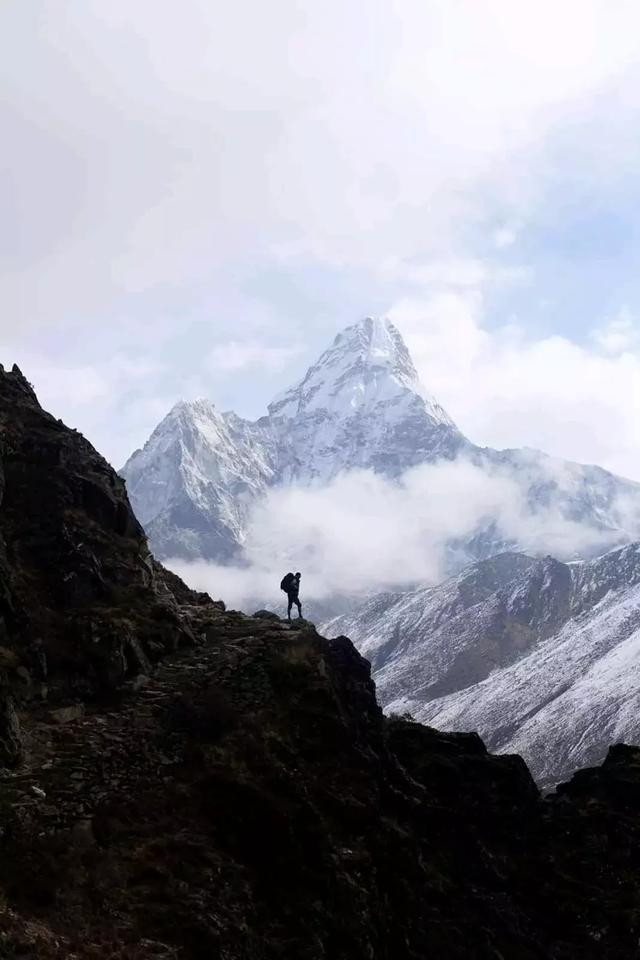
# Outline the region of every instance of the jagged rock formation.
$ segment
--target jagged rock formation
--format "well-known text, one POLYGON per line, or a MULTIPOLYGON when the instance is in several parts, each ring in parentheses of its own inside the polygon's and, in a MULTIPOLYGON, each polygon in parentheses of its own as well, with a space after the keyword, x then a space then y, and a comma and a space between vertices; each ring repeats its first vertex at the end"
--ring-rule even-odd
POLYGON ((363 467, 395 480, 412 467, 463 458, 490 475, 513 482, 526 512, 520 529, 504 530, 496 517, 483 517, 469 534, 450 543, 451 568, 507 550, 519 549, 554 553, 563 548, 555 532, 553 545, 545 539, 540 518, 553 517, 549 530, 565 523, 574 532, 565 551, 571 558, 578 532, 582 533, 584 555, 592 555, 640 536, 640 485, 614 476, 601 469, 556 460, 532 449, 497 451, 478 447, 465 438, 436 400, 424 389, 399 331, 387 320, 368 318, 344 330, 300 381, 269 404, 268 415, 253 423, 217 410, 209 400, 178 403, 156 429, 143 449, 135 452, 122 470, 133 504, 157 556, 227 562, 240 556, 252 510, 270 488, 293 483, 304 486, 325 483, 345 471, 363 467))
POLYGON ((10 764, 20 759, 21 741, 14 702, 60 702, 111 691, 129 676, 146 669, 165 652, 194 639, 193 617, 184 603, 179 608, 175 591, 196 610, 204 598, 192 592, 152 560, 142 528, 130 508, 123 481, 83 437, 42 410, 32 389, 16 366, 10 373, 0 372, 0 763, 10 764))
POLYGON ((522 753, 539 783, 546 787, 560 781, 581 766, 602 761, 612 741, 640 741, 640 680, 636 667, 640 637, 640 544, 623 547, 593 561, 566 565, 550 557, 539 560, 510 553, 470 566, 461 574, 433 588, 373 598, 352 614, 329 621, 323 628, 329 635, 347 633, 374 665, 379 697, 389 711, 410 711, 417 718, 445 730, 478 730, 493 751, 522 753))
MULTIPOLYGON (((21 726, 19 763, 6 754, 0 762, 0 956, 54 960, 202 960, 213 957, 228 960, 421 960, 425 957, 615 960, 635 956, 640 930, 638 892, 640 750, 616 746, 601 769, 583 772, 553 797, 542 800, 521 758, 489 756, 477 735, 442 734, 404 719, 386 720, 377 704, 369 666, 345 636, 326 641, 305 621, 290 625, 260 611, 255 618, 228 611, 190 590, 152 561, 119 481, 86 442, 44 413, 20 373, 0 374, 5 499, 0 519, 4 544, 2 672, 21 726)), ((15 721, 5 719, 4 744, 15 721)))

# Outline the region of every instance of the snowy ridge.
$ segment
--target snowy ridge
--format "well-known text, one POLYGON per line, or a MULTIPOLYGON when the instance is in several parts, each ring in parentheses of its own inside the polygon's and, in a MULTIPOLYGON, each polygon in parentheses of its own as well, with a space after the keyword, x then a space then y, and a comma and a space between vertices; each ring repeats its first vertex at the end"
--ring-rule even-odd
POLYGON ((124 471, 132 503, 152 542, 160 547, 159 554, 230 557, 241 542, 248 512, 252 503, 264 493, 274 476, 274 451, 269 431, 228 413, 221 413, 207 400, 200 399, 190 402, 180 401, 159 425, 143 448, 131 457, 124 471))
POLYGON ((477 729, 491 748, 504 753, 521 752, 538 780, 544 785, 553 785, 578 768, 600 762, 613 742, 637 743, 640 738, 640 585, 636 585, 610 594, 591 611, 569 622, 561 631, 523 659, 459 694, 435 701, 420 711, 422 719, 442 729, 477 729))
POLYGON ((446 413, 423 388, 405 344, 396 328, 387 320, 367 318, 338 335, 332 345, 308 371, 303 379, 269 405, 269 416, 282 429, 283 451, 280 467, 280 482, 316 483, 328 481, 346 469, 369 467, 390 475, 397 475, 411 465, 433 459, 434 454, 453 456, 465 441, 446 413))
POLYGON ((506 540, 492 519, 463 541, 450 543, 451 570, 457 570, 471 560, 485 558, 510 549, 537 554, 548 552, 572 558, 590 554, 569 551, 561 538, 581 527, 588 529, 591 551, 595 542, 601 551, 633 539, 640 528, 640 485, 618 478, 598 468, 566 463, 532 450, 495 451, 476 447, 464 437, 441 406, 424 390, 400 332, 387 320, 370 317, 343 330, 300 381, 269 404, 268 415, 253 423, 230 413, 221 413, 207 399, 177 404, 152 434, 144 449, 135 453, 122 470, 135 511, 146 528, 154 552, 161 558, 208 559, 223 562, 240 559, 250 511, 270 487, 292 484, 307 486, 327 483, 346 470, 367 469, 395 480, 412 467, 464 458, 489 473, 497 472, 515 482, 531 512, 518 540, 506 540), (550 536, 548 523, 542 539, 537 515, 542 510, 558 518, 558 536, 550 536))
POLYGON ((178 403, 158 426, 143 449, 134 453, 122 470, 135 509, 158 556, 202 557, 223 561, 233 558, 242 543, 248 510, 269 486, 294 482, 304 484, 326 482, 344 470, 361 466, 394 476, 418 463, 453 456, 467 444, 444 410, 424 391, 401 335, 389 321, 369 318, 343 331, 301 381, 269 405, 269 415, 254 423, 218 410, 207 400, 178 403))
POLYGON ((422 386, 408 351, 398 331, 389 321, 370 317, 339 334, 332 345, 309 370, 301 381, 275 399, 269 406, 269 414, 274 417, 296 418, 319 411, 343 419, 372 412, 381 404, 389 408, 386 412, 387 416, 401 416, 408 407, 423 407, 426 414, 436 423, 455 429, 453 421, 422 386))
POLYGON ((510 554, 477 564, 439 586, 389 598, 387 603, 374 599, 350 616, 337 618, 324 626, 329 635, 347 633, 374 665, 379 698, 390 712, 410 711, 417 719, 444 730, 477 730, 493 751, 521 753, 542 785, 553 785, 581 766, 600 762, 612 742, 640 740, 640 544, 622 547, 586 564, 563 564, 550 558, 539 560, 510 554))

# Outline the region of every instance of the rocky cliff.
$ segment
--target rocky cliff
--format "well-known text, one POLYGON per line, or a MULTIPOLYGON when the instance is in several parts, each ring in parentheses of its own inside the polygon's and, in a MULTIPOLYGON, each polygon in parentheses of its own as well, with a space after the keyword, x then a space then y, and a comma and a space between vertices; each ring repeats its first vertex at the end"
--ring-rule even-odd
POLYGON ((0 780, 0 957, 263 960, 416 960, 428 957, 561 960, 636 957, 640 926, 638 867, 640 836, 636 815, 640 784, 640 750, 615 747, 601 768, 582 773, 543 801, 520 757, 491 757, 477 736, 440 733, 405 719, 384 719, 377 702, 368 664, 345 637, 324 641, 309 623, 290 625, 265 612, 252 617, 228 611, 191 591, 153 562, 119 480, 86 442, 43 412, 20 372, 0 373, 0 413, 3 440, 2 601, 3 750, 0 780))
POLYGON ((10 373, 0 369, 0 738, 0 762, 9 765, 20 760, 21 740, 13 703, 62 703, 89 696, 106 695, 136 673, 146 670, 166 652, 192 642, 199 611, 209 598, 193 593, 152 559, 142 528, 131 510, 123 482, 85 439, 42 410, 29 383, 15 366, 10 373))

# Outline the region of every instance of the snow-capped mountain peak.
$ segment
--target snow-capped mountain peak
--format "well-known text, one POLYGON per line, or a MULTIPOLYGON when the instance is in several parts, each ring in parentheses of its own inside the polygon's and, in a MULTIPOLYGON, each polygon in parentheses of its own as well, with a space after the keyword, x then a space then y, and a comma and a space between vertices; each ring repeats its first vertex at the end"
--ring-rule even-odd
POLYGON ((398 330, 389 320, 369 317, 343 330, 298 383, 273 401, 269 407, 270 421, 283 435, 280 477, 283 482, 305 483, 329 480, 345 469, 366 468, 394 476, 398 475, 410 466, 444 456, 451 457, 466 442, 446 413, 422 387, 408 350, 398 330))
MULTIPOLYGON (((221 412, 209 400, 181 401, 167 415, 142 450, 135 453, 123 469, 133 504, 157 555, 227 560, 240 554, 252 505, 272 487, 294 483, 302 485, 326 483, 345 471, 366 469, 394 480, 411 468, 464 457, 489 475, 509 476, 533 511, 553 509, 563 518, 594 530, 603 549, 631 539, 632 523, 619 514, 618 502, 636 503, 640 498, 640 487, 595 468, 553 462, 540 453, 529 451, 495 451, 476 447, 463 436, 437 402, 424 391, 402 335, 388 319, 368 317, 342 331, 299 382, 271 403, 268 415, 252 423, 230 412, 221 412)), ((490 520, 469 538, 451 544, 452 566, 505 549, 547 550, 547 545, 505 538, 490 520)))
POLYGON ((136 461, 139 466, 156 459, 159 454, 165 454, 177 445, 192 450, 200 444, 205 444, 213 448, 218 447, 225 433, 225 419, 212 402, 205 398, 200 398, 193 400, 179 400, 155 429, 143 449, 135 452, 129 462, 136 461))
POLYGON ((395 326, 388 319, 368 317, 338 333, 333 343, 298 383, 275 399, 268 408, 272 417, 294 418, 322 411, 330 415, 342 418, 373 413, 381 404, 385 406, 387 415, 395 412, 396 416, 405 417, 409 411, 426 414, 434 423, 455 429, 453 423, 447 414, 423 387, 403 338, 395 326))
POLYGON ((204 425, 219 419, 220 415, 214 404, 208 399, 202 397, 191 400, 182 399, 174 405, 153 434, 170 430, 175 424, 183 424, 204 425))
POLYGON ((335 339, 333 345, 323 356, 328 357, 339 353, 344 354, 363 365, 385 368, 408 387, 414 387, 419 385, 418 375, 405 343, 397 328, 387 319, 370 316, 340 332, 335 339))

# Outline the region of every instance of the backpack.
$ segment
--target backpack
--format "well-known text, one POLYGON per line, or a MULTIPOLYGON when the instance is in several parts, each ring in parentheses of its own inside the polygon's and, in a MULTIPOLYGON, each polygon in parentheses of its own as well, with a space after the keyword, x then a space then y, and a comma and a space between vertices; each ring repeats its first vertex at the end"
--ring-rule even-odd
POLYGON ((292 585, 295 578, 292 572, 288 572, 284 577, 281 582, 280 587, 283 592, 288 593, 292 585))

